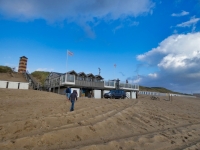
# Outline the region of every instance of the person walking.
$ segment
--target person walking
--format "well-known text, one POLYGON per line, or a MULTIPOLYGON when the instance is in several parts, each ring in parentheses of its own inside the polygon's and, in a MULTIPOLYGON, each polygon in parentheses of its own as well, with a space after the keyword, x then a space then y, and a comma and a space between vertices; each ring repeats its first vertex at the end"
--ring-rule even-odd
POLYGON ((71 88, 69 87, 67 87, 66 90, 65 89, 67 99, 69 100, 69 98, 71 94, 71 88))
POLYGON ((70 96, 69 99, 71 102, 71 106, 70 111, 74 111, 74 105, 75 101, 79 100, 78 99, 77 97, 77 93, 74 89, 73 92, 70 96))

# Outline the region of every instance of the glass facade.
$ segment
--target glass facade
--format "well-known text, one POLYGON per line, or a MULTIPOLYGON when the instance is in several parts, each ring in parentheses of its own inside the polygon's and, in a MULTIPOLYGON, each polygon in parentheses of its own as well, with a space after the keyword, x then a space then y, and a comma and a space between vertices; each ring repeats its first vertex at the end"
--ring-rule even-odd
POLYGON ((75 75, 67 74, 67 82, 75 82, 75 75))
POLYGON ((110 86, 114 87, 114 83, 116 82, 113 81, 105 81, 105 86, 110 86))

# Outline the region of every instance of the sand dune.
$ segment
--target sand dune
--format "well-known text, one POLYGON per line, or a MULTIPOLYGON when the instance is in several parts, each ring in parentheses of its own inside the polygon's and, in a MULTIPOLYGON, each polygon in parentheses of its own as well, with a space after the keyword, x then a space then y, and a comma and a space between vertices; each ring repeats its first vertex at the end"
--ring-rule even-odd
POLYGON ((0 80, 7 81, 22 82, 27 82, 23 74, 21 73, 0 73, 0 80))
POLYGON ((41 91, 27 90, 18 90, 0 89, 0 149, 16 149, 23 150, 27 149, 42 150, 46 149, 51 150, 67 150, 71 149, 92 150, 111 150, 115 149, 124 150, 139 150, 143 149, 148 150, 177 150, 175 149, 195 150, 200 149, 200 100, 192 98, 174 97, 172 102, 163 100, 167 98, 162 96, 160 101, 150 100, 149 96, 141 96, 136 100, 115 100, 80 98, 75 104, 75 111, 69 112, 70 106, 70 102, 66 100, 65 96, 41 91))

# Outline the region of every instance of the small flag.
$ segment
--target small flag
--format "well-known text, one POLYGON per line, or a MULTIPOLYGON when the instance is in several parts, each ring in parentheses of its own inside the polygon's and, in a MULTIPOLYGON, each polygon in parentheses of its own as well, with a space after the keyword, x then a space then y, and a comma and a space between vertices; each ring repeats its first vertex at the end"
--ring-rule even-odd
POLYGON ((116 68, 116 64, 114 64, 115 69, 116 68))
POLYGON ((69 56, 73 56, 73 52, 72 52, 68 50, 67 49, 67 53, 69 56))

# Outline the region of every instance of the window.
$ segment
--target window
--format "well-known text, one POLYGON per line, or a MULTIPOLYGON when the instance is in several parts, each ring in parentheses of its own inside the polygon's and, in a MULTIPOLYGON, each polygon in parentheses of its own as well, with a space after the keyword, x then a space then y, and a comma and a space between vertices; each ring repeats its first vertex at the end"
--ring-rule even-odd
POLYGON ((79 75, 78 80, 84 80, 84 79, 81 75, 80 77, 79 75))
POLYGON ((76 76, 68 74, 67 75, 67 82, 74 82, 74 77, 76 76))
POLYGON ((62 82, 65 82, 65 75, 63 75, 62 78, 62 82))

